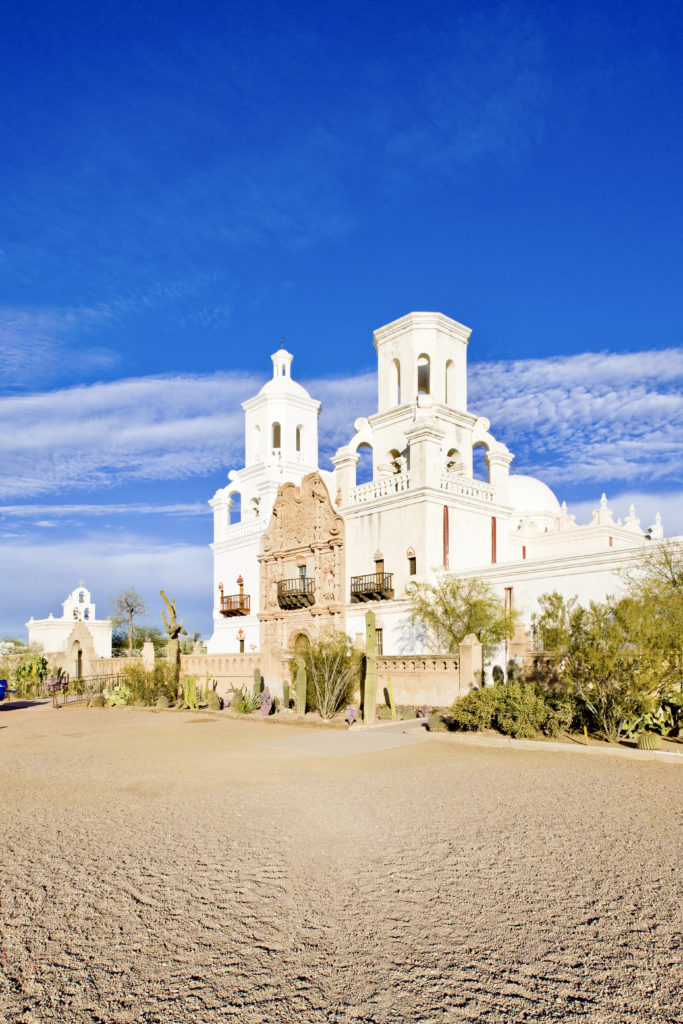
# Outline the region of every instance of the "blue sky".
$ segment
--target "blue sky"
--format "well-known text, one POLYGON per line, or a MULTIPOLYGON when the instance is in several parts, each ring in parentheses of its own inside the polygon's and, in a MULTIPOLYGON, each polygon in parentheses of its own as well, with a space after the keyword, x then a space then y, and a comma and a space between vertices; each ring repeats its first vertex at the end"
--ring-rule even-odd
POLYGON ((620 516, 634 497, 645 526, 661 508, 666 533, 683 533, 682 382, 683 8, 677 3, 345 3, 41 4, 14 0, 0 14, 1 157, 0 164, 0 566, 0 634, 23 635, 26 618, 54 612, 81 576, 101 610, 122 586, 139 585, 148 599, 151 621, 159 621, 159 586, 174 594, 188 625, 210 632, 210 516, 205 502, 241 459, 241 403, 270 375, 270 356, 283 336, 295 357, 294 372, 324 404, 320 444, 324 457, 349 438, 353 417, 375 410, 373 329, 411 310, 439 310, 470 326, 471 405, 516 454, 516 471, 538 474, 585 520, 604 490, 620 516))

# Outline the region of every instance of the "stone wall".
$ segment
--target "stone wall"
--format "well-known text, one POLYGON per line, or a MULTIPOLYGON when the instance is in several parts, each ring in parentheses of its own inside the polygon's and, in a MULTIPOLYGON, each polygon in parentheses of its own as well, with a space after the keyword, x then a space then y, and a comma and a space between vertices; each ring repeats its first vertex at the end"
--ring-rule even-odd
MULTIPOLYGON (((391 678, 396 704, 444 706, 450 705, 456 697, 460 695, 460 656, 452 655, 435 656, 423 655, 405 657, 401 656, 377 657, 378 693, 378 703, 384 699, 383 692, 391 678)), ((471 687, 467 686, 462 692, 466 692, 471 687)))

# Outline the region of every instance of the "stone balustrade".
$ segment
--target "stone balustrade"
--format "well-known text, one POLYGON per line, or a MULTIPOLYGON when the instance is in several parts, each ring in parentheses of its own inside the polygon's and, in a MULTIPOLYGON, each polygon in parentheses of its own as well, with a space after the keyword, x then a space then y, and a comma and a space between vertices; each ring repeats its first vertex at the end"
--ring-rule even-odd
POLYGON ((446 472, 441 476, 441 487, 445 490, 465 497, 469 497, 488 502, 494 502, 495 490, 493 486, 485 481, 477 480, 460 475, 451 474, 446 472))
POLYGON ((352 504, 360 504, 372 501, 384 497, 403 492, 409 490, 409 476, 406 472, 393 475, 382 477, 351 489, 350 498, 352 504))

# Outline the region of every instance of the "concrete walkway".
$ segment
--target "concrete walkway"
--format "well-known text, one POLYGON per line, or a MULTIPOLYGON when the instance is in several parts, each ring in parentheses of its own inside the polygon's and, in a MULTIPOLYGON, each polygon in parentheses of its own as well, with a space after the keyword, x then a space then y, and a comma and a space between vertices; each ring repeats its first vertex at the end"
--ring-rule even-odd
POLYGON ((319 730, 304 733, 303 730, 292 736, 276 737, 260 744, 264 747, 334 758, 343 758, 373 753, 396 747, 408 746, 428 740, 429 734, 420 720, 414 722, 390 722, 371 727, 355 726, 346 731, 338 730, 319 730))

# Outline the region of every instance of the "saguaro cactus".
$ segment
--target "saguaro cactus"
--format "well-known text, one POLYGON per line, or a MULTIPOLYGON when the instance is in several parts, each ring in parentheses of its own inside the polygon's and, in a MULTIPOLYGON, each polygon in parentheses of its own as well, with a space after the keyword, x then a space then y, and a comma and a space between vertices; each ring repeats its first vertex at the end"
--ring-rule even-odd
POLYGON ((174 680, 177 685, 180 662, 179 635, 188 633, 184 628, 184 620, 177 622, 176 604, 174 599, 169 600, 162 589, 160 593, 168 612, 168 619, 163 608, 162 617, 168 637, 168 661, 174 680))
POLYGON ((254 668, 253 673, 254 682, 253 687, 253 692, 255 697, 258 697, 261 692, 262 686, 262 680, 261 673, 259 668, 254 668))
POLYGON ((392 682, 390 676, 387 679, 387 689, 392 719, 397 717, 394 694, 392 682))
POLYGON ((363 699, 363 723, 375 725, 376 713, 377 673, 375 613, 369 610, 366 614, 366 650, 365 679, 363 699))
POLYGON ((307 679, 305 663, 303 658, 299 658, 296 676, 296 693, 297 713, 299 717, 303 718, 306 710, 306 701, 307 679))

